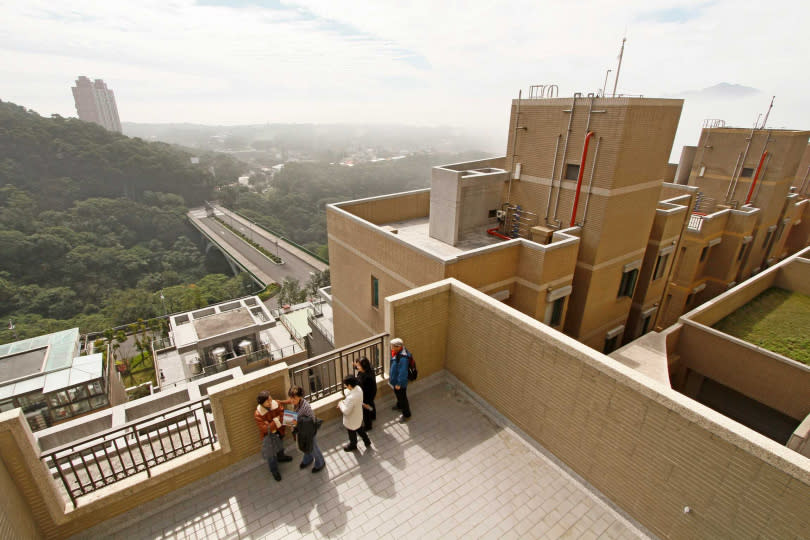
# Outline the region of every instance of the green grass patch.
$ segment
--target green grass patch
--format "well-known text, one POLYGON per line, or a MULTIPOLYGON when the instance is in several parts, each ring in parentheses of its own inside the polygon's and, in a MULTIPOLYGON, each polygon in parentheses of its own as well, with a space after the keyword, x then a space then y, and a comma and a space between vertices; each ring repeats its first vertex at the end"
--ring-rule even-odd
POLYGON ((270 298, 276 295, 280 291, 281 287, 278 283, 271 283, 262 291, 258 293, 259 300, 265 301, 270 298))
POLYGON ((810 366, 810 296, 778 288, 770 288, 753 299, 748 303, 719 321, 712 328, 810 366))

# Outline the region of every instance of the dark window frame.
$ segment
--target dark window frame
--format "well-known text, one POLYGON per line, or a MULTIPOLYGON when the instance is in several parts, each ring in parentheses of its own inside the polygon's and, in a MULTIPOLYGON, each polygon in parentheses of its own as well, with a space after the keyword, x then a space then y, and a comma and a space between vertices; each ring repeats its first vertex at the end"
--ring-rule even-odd
POLYGON ((670 253, 665 253, 663 254, 659 254, 657 258, 656 264, 653 275, 653 281, 660 279, 664 275, 670 253))
POLYGON ((580 164, 575 164, 567 163, 565 170, 565 180, 578 180, 580 169, 580 164))
POLYGON ((634 293, 638 278, 639 272, 638 267, 630 270, 623 272, 618 291, 617 298, 628 297, 632 297, 634 293))
POLYGON ((371 276, 371 306, 374 308, 379 308, 379 279, 372 275, 371 276))

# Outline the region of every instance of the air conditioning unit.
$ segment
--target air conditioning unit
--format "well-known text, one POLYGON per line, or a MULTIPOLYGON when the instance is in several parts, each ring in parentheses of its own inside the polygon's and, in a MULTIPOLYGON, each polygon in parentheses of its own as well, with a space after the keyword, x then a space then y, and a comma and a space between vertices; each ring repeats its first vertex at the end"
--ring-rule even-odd
POLYGON ((502 210, 498 210, 497 209, 496 214, 497 219, 502 221, 506 219, 506 211, 502 210))

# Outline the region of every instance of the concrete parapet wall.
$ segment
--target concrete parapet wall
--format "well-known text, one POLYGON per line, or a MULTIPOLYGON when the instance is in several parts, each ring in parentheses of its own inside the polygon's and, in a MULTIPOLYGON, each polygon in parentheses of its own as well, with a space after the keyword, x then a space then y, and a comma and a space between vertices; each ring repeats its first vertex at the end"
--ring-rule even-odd
POLYGON ((661 537, 683 538, 802 537, 810 527, 806 504, 810 497, 810 460, 661 385, 654 383, 614 361, 455 280, 445 280, 389 299, 390 327, 411 346, 419 348, 420 359, 433 369, 442 357, 449 372, 647 528, 661 537), (446 324, 442 322, 445 306, 449 307, 446 324), (444 349, 440 343, 442 333, 447 333, 444 349), (422 335, 430 347, 421 347, 422 335))

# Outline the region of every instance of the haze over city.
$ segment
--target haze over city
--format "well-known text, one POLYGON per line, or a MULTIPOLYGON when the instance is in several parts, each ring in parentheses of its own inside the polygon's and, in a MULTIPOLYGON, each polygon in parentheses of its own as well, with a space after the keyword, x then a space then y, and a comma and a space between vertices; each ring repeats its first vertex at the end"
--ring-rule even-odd
POLYGON ((599 91, 605 84, 606 69, 612 69, 606 88, 611 93, 621 38, 628 37, 617 92, 654 97, 687 97, 673 152, 675 161, 683 144, 695 144, 703 118, 723 118, 731 125, 750 126, 777 95, 768 126, 802 128, 810 124, 810 114, 803 105, 804 67, 810 39, 802 27, 810 9, 804 1, 754 2, 750 1, 608 2, 511 2, 507 5, 472 2, 449 4, 421 1, 406 3, 216 0, 129 3, 77 1, 65 6, 37 0, 5 3, 1 25, 3 62, 0 72, 4 85, 2 99, 22 104, 44 115, 76 116, 69 88, 78 74, 103 78, 116 93, 122 122, 190 122, 207 124, 377 122, 457 126, 492 136, 487 150, 503 154, 509 101, 531 84, 559 84, 560 96, 599 91), (743 86, 728 92, 699 92, 722 83, 743 86))

